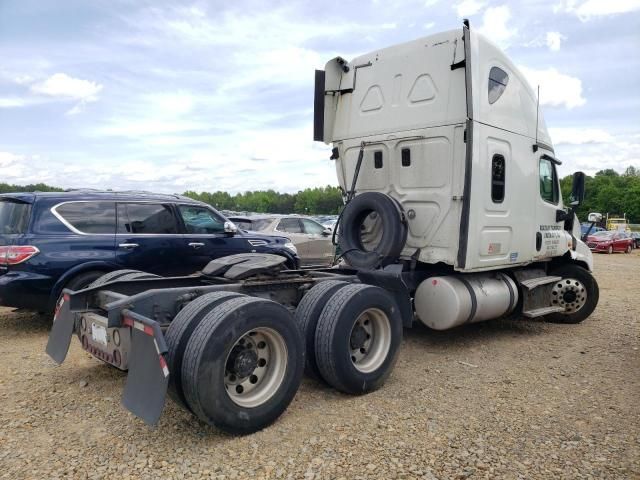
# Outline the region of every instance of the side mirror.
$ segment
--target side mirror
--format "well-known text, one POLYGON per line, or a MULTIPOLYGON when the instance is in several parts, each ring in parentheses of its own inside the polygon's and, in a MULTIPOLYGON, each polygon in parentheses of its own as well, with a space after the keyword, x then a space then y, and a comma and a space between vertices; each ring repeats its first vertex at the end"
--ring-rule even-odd
POLYGON ((332 229, 330 228, 325 228, 322 233, 323 236, 328 236, 332 235, 332 229))
POLYGON ((601 222, 603 217, 601 213, 593 212, 588 214, 588 221, 590 222, 597 223, 601 222))
POLYGON ((583 203, 585 194, 585 174, 579 171, 574 173, 573 178, 571 198, 571 206, 577 206, 583 203))
POLYGON ((229 221, 225 221, 224 226, 224 232, 226 233, 233 234, 237 233, 238 229, 236 225, 233 223, 229 221))

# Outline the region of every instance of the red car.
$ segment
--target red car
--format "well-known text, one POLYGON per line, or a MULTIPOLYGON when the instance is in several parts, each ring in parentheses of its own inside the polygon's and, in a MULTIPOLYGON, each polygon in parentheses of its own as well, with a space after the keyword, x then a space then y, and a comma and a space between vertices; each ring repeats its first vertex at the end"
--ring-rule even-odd
POLYGON ((589 236, 587 239, 587 244, 591 251, 598 252, 606 252, 610 254, 616 251, 620 252, 631 253, 633 246, 633 239, 628 235, 624 233, 611 231, 601 231, 589 236))

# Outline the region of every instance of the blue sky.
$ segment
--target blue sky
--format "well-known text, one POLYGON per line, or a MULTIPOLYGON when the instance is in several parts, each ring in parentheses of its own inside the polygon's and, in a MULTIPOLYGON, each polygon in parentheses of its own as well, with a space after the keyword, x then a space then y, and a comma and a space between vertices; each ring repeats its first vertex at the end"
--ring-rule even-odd
POLYGON ((66 187, 141 189, 157 191, 273 189, 292 192, 303 188, 337 183, 329 147, 312 141, 313 70, 335 56, 352 57, 385 46, 461 26, 463 16, 504 49, 534 85, 541 84, 541 101, 558 156, 563 159, 562 176, 579 169, 591 174, 604 167, 623 171, 628 165, 640 166, 640 0, 534 0, 517 2, 470 0, 411 0, 356 2, 168 1, 0 0, 0 181, 20 184, 40 182, 66 187))

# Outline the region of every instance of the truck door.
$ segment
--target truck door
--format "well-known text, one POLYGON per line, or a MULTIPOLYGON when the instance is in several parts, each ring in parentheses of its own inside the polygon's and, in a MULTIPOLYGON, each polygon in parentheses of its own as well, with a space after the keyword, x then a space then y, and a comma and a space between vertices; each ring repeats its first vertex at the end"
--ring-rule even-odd
POLYGON ((178 229, 178 223, 173 206, 169 204, 146 202, 118 202, 117 207, 116 262, 124 269, 134 269, 165 276, 180 275, 183 271, 183 261, 180 254, 183 247, 183 239, 178 229))
POLYGON ((534 253, 533 258, 543 259, 561 255, 567 251, 568 243, 571 239, 570 235, 564 231, 564 221, 556 221, 556 212, 563 208, 556 166, 557 160, 549 153, 539 150, 537 154, 538 160, 538 173, 539 195, 535 198, 536 214, 534 253))

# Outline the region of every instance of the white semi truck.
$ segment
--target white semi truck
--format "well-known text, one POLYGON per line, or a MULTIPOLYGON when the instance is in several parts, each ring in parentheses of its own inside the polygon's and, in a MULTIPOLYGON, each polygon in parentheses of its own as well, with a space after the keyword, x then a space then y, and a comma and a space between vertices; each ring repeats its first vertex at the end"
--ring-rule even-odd
POLYGON ((73 334, 94 357, 128 372, 122 403, 149 424, 157 423, 167 394, 202 420, 232 433, 249 433, 269 425, 286 409, 298 388, 303 370, 347 394, 362 394, 381 387, 393 368, 404 331, 417 320, 436 330, 505 316, 541 318, 566 323, 579 323, 591 314, 598 302, 598 286, 592 275, 592 253, 580 239, 580 228, 573 210, 584 197, 584 174, 576 173, 568 207, 561 197, 555 154, 533 91, 506 55, 464 23, 464 27, 384 49, 347 61, 338 56, 316 73, 314 139, 331 144, 339 182, 345 194, 345 207, 340 218, 338 241, 343 260, 333 268, 285 270, 281 257, 259 254, 234 255, 213 261, 202 271, 188 277, 160 278, 134 271, 110 272, 83 291, 63 291, 46 350, 57 363, 64 361, 73 334))

